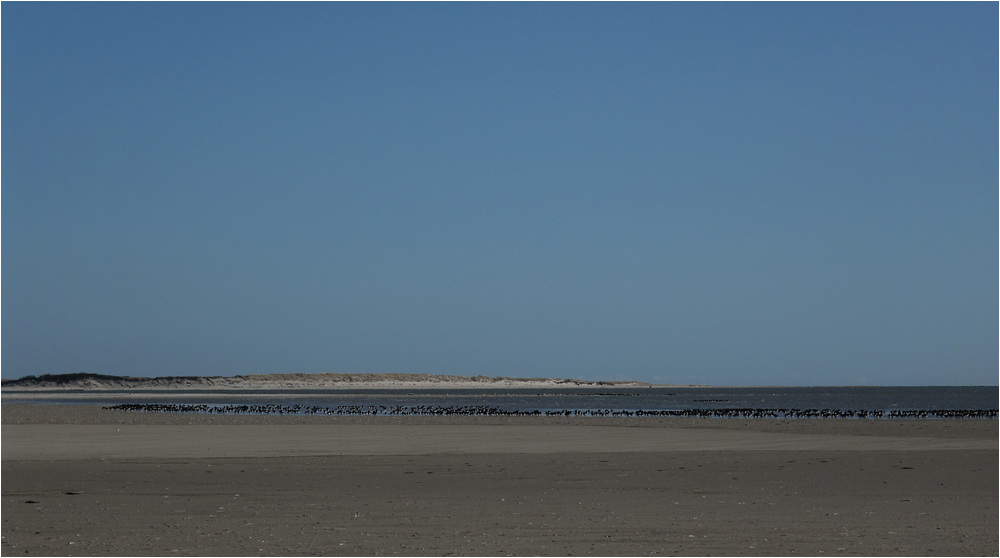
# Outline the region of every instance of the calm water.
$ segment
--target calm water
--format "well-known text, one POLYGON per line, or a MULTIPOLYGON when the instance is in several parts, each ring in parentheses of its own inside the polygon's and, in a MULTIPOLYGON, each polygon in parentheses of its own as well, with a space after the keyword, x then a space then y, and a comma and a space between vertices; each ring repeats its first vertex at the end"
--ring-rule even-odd
MULTIPOLYGON (((168 404, 176 405, 191 404, 215 406, 258 405, 315 407, 333 409, 338 407, 413 408, 442 407, 487 407, 511 412, 600 411, 678 411, 700 409, 823 409, 838 411, 997 410, 1000 391, 997 387, 856 387, 708 388, 624 388, 537 390, 363 390, 291 390, 279 392, 262 392, 250 395, 221 391, 200 391, 193 395, 183 395, 176 392, 143 392, 141 399, 128 396, 129 392, 108 392, 106 396, 86 400, 62 398, 54 391, 50 399, 22 400, 26 402, 65 404, 82 403, 109 405, 125 403, 168 404)), ((19 402, 14 394, 3 399, 8 402, 19 402)))

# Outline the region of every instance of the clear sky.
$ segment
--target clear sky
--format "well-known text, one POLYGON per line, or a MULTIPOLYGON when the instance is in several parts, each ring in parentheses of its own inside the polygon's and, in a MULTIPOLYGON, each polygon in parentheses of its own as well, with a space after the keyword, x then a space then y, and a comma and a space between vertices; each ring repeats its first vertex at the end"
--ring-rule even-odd
POLYGON ((2 373, 3 377, 80 372, 143 376, 321 372, 376 372, 573 378, 729 385, 998 384, 998 3, 632 4, 2 3, 2 373))

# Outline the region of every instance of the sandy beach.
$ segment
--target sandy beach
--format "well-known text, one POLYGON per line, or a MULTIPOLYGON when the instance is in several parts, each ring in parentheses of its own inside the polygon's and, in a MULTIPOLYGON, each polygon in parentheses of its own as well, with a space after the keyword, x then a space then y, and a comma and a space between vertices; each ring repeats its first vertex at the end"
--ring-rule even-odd
POLYGON ((136 413, 103 410, 95 405, 2 404, 3 548, 4 556, 57 555, 996 555, 998 548, 998 422, 993 420, 767 420, 650 418, 221 416, 136 413))

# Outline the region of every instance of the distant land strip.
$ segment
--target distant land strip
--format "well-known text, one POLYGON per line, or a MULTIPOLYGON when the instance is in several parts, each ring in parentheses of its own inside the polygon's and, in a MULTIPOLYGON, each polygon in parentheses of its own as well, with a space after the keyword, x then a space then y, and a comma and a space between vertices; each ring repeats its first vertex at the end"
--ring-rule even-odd
POLYGON ((638 381, 599 381, 568 379, 492 377, 480 375, 468 377, 451 375, 370 373, 353 374, 343 373, 327 373, 305 374, 301 373, 219 376, 186 376, 142 377, 120 376, 86 373, 48 374, 1 381, 0 386, 6 390, 123 390, 196 389, 239 389, 248 390, 281 389, 422 388, 496 388, 623 387, 652 387, 656 384, 638 381))

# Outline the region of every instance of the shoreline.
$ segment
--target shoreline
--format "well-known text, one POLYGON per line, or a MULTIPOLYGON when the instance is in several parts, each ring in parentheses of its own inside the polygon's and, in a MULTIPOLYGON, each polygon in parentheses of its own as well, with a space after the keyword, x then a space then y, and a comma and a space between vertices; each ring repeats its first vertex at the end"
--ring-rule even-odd
POLYGON ((721 430, 799 434, 824 434, 858 436, 919 437, 949 439, 976 439, 997 442, 1000 437, 1000 421, 993 419, 900 419, 722 418, 633 416, 597 417, 550 416, 416 415, 412 416, 217 414, 154 412, 140 412, 106 409, 100 404, 5 403, 0 406, 0 423, 4 426, 31 425, 211 425, 276 426, 320 425, 333 426, 359 425, 500 426, 570 426, 636 428, 650 429, 721 430))
MULTIPOLYGON (((465 381, 404 382, 380 380, 376 381, 351 381, 287 383, 283 382, 268 383, 256 382, 249 385, 222 383, 217 384, 207 383, 203 385, 181 384, 138 386, 6 386, 0 388, 2 396, 23 396, 33 394, 49 394, 62 393, 75 395, 98 394, 119 394, 126 392, 136 395, 170 393, 197 395, 208 392, 219 393, 242 392, 248 395, 296 395, 306 391, 358 391, 363 390, 386 391, 418 390, 425 391, 470 390, 479 391, 493 389, 500 391, 528 390, 532 389, 547 390, 579 389, 584 390, 613 389, 721 389, 807 389, 898 388, 902 389, 935 387, 942 388, 997 388, 991 385, 912 385, 899 386, 893 385, 878 386, 866 385, 817 385, 803 386, 678 384, 654 384, 636 381, 606 381, 554 380, 536 381, 532 380, 487 382, 465 381)), ((5 384, 18 380, 4 380, 5 384)))

